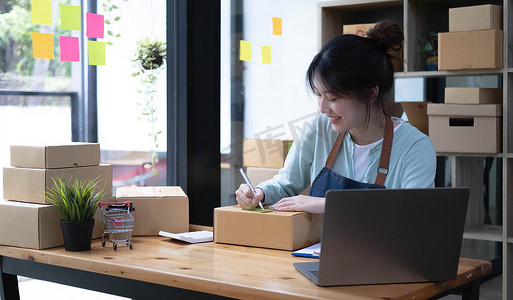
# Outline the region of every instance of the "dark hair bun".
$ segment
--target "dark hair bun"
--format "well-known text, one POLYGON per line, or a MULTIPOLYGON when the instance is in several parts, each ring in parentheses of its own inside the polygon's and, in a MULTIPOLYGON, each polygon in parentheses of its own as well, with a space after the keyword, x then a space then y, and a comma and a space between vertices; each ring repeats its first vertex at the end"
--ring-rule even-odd
POLYGON ((367 33, 367 37, 373 39, 380 49, 384 52, 388 52, 389 50, 393 50, 397 51, 401 49, 404 38, 403 29, 396 23, 388 21, 380 21, 374 28, 370 29, 367 33))

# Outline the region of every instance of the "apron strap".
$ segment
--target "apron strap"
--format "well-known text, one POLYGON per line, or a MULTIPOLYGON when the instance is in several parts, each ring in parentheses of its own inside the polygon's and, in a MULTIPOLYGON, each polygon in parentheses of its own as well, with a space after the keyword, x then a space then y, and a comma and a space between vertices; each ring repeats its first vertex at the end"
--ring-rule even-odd
POLYGON ((376 179, 375 184, 380 186, 384 186, 385 179, 388 173, 388 168, 392 145, 394 130, 393 122, 389 116, 386 116, 385 130, 379 165, 376 179))
POLYGON ((336 140, 328 157, 326 161, 325 166, 330 169, 332 169, 333 166, 338 154, 342 144, 344 136, 344 134, 338 134, 336 140))

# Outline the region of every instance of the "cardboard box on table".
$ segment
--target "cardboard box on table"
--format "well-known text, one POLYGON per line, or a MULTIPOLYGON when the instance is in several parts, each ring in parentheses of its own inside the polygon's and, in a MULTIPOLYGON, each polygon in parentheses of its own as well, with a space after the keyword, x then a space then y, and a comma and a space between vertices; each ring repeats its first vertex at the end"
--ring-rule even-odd
POLYGON ((471 6, 452 8, 449 9, 449 32, 482 30, 495 29, 502 30, 502 7, 497 5, 486 4, 484 5, 471 6))
POLYGON ((485 30, 461 32, 455 32, 439 33, 438 38, 438 70, 451 70, 474 69, 497 69, 502 68, 503 64, 503 34, 502 30, 494 30, 485 30))
POLYGON ((10 150, 11 166, 15 167, 49 169, 88 166, 96 166, 100 164, 100 146, 96 143, 69 143, 71 144, 35 146, 37 145, 11 145, 10 150))
POLYGON ((429 136, 437 152, 458 153, 486 153, 495 154, 501 151, 502 106, 495 104, 465 105, 461 104, 428 104, 429 128, 429 136))
POLYGON ((448 104, 502 104, 502 88, 488 88, 466 87, 461 88, 459 87, 446 87, 445 90, 445 103, 448 104))
POLYGON ((283 168, 284 162, 292 144, 293 140, 275 140, 253 139, 244 139, 243 144, 243 162, 244 166, 249 167, 279 168, 283 168))
POLYGON ((116 189, 116 202, 120 202, 131 201, 135 210, 130 213, 134 218, 134 224, 133 235, 158 235, 160 230, 172 233, 189 232, 189 204, 188 197, 179 186, 156 186, 154 187, 120 187, 116 189))
POLYGON ((98 177, 98 188, 103 188, 107 197, 112 195, 112 165, 103 164, 95 166, 55 169, 38 169, 28 168, 4 167, 3 172, 3 199, 45 204, 44 194, 47 188, 53 186, 52 178, 60 178, 66 182, 72 182, 75 180, 92 180, 98 177))
POLYGON ((274 212, 261 213, 242 210, 238 205, 234 206, 219 207, 214 209, 214 241, 218 243, 224 243, 248 246, 288 250, 296 250, 319 242, 321 236, 322 214, 313 214, 302 212, 274 212))
MULTIPOLYGON (((37 249, 45 249, 64 245, 60 224, 61 217, 56 206, 51 205, 21 202, 0 199, 0 245, 4 245, 37 249)), ((101 212, 98 208, 95 215, 95 223, 92 238, 98 238, 102 236, 103 230, 103 225, 101 212)))

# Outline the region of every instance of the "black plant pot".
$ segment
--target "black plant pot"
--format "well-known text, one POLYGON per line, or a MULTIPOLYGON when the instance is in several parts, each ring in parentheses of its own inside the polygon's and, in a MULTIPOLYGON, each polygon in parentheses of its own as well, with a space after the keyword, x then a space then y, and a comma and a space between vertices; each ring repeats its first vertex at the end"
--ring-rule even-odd
POLYGON ((61 220, 60 222, 63 234, 64 244, 65 250, 70 251, 86 251, 91 249, 92 232, 94 226, 95 220, 80 222, 68 222, 61 220))

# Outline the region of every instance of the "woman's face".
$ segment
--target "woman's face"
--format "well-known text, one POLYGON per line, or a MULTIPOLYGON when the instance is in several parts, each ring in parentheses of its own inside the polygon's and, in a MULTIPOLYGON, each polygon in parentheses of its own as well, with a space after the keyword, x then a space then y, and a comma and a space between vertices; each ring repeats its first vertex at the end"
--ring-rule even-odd
POLYGON ((360 101, 353 97, 347 95, 339 94, 328 91, 318 79, 314 80, 315 89, 315 93, 317 96, 319 108, 320 112, 330 118, 330 122, 334 131, 342 134, 351 129, 355 129, 364 131, 367 113, 367 105, 362 101, 360 101))

